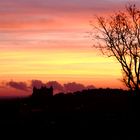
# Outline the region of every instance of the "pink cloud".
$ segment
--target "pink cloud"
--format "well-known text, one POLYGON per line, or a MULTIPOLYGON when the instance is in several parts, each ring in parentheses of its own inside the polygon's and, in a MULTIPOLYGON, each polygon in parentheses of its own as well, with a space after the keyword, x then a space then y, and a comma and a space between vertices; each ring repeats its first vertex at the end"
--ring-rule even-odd
POLYGON ((62 85, 56 81, 50 81, 46 83, 46 86, 50 87, 51 85, 53 87, 55 92, 63 92, 64 89, 62 85))
POLYGON ((47 85, 40 80, 32 80, 31 83, 31 88, 36 87, 37 88, 41 88, 41 86, 45 86, 47 85))
POLYGON ((52 86, 54 90, 54 94, 62 92, 66 93, 68 92, 72 92, 81 91, 85 89, 93 89, 96 87, 92 85, 86 86, 85 86, 82 84, 74 82, 68 83, 67 83, 63 85, 56 81, 50 81, 46 83, 45 83, 40 80, 32 80, 29 85, 25 82, 20 82, 12 81, 1 83, 0 90, 0 95, 5 96, 22 96, 26 95, 24 96, 31 95, 32 93, 32 89, 33 87, 40 88, 43 86, 50 87, 52 86))
POLYGON ((21 82, 9 81, 11 82, 7 82, 6 85, 10 87, 14 88, 18 90, 28 91, 28 87, 26 83, 25 82, 21 82))
POLYGON ((66 92, 72 92, 81 91, 86 88, 85 87, 83 84, 82 84, 74 82, 70 83, 64 84, 64 88, 66 92))
POLYGON ((95 89, 96 87, 92 85, 88 85, 87 87, 86 85, 86 89, 95 89))
POLYGON ((44 83, 40 80, 32 80, 31 83, 31 88, 36 87, 37 88, 41 88, 42 86, 51 87, 52 86, 54 90, 54 93, 63 92, 63 87, 59 82, 55 81, 50 81, 46 83, 44 83))

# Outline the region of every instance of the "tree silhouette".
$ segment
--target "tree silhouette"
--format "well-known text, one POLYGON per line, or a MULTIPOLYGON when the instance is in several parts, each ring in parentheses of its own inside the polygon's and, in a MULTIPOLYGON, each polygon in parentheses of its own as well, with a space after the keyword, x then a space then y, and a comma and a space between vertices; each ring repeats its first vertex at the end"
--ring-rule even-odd
POLYGON ((140 11, 136 6, 131 4, 132 5, 127 5, 124 12, 119 11, 119 12, 108 18, 101 17, 97 17, 98 23, 98 27, 95 29, 98 29, 98 36, 96 33, 95 38, 100 44, 97 46, 96 44, 96 48, 101 49, 102 53, 110 57, 115 57, 117 60, 121 65, 123 76, 123 81, 128 88, 133 91, 139 92, 140 90, 140 11))

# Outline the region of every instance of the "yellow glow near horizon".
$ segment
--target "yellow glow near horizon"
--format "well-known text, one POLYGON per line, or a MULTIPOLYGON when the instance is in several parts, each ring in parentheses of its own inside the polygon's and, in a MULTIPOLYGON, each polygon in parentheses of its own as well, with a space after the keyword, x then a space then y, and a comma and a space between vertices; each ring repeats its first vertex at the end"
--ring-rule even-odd
MULTIPOLYGON (((121 68, 119 64, 115 59, 105 57, 99 53, 100 52, 91 46, 95 45, 89 33, 93 29, 90 25, 90 21, 92 20, 94 25, 97 25, 96 15, 106 17, 115 11, 118 11, 118 8, 124 8, 121 1, 94 1, 89 0, 80 2, 80 1, 75 2, 74 0, 70 1, 66 1, 52 0, 50 1, 38 0, 34 3, 30 2, 30 0, 26 1, 22 1, 14 0, 8 0, 0 3, 0 8, 3 8, 0 12, 0 67, 0 77, 1 81, 7 81, 11 80, 18 81, 25 81, 29 84, 32 79, 36 79, 44 81, 48 81, 55 80, 61 83, 74 82, 78 82, 87 85, 93 84, 97 87, 114 87, 119 88, 124 86, 120 81, 121 77, 121 68)), ((0 90, 1 93, 5 90, 0 90)))
POLYGON ((43 74, 89 74, 103 74, 118 75, 120 74, 118 65, 113 59, 109 59, 101 56, 95 56, 93 52, 81 52, 83 53, 77 52, 50 52, 43 51, 37 52, 39 51, 24 52, 20 51, 22 52, 0 52, 0 63, 2 67, 1 66, 0 73, 3 74, 34 74, 38 73, 43 74))

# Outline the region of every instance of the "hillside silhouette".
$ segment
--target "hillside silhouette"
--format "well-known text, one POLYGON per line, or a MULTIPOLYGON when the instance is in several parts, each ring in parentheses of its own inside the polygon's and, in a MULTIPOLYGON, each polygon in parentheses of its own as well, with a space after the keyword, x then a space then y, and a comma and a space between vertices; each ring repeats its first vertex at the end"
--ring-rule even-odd
POLYGON ((139 103, 140 98, 139 96, 135 96, 134 93, 120 89, 92 89, 80 91, 72 93, 66 93, 68 94, 61 93, 53 95, 53 87, 48 88, 42 87, 39 89, 34 88, 31 96, 26 98, 8 99, 1 99, 0 104, 0 113, 1 111, 0 120, 0 125, 10 124, 14 124, 20 126, 28 126, 32 127, 34 124, 38 124, 40 126, 44 126, 47 128, 71 127, 82 128, 87 128, 93 125, 95 121, 112 120, 126 121, 133 120, 139 120, 139 111, 140 101, 139 103))

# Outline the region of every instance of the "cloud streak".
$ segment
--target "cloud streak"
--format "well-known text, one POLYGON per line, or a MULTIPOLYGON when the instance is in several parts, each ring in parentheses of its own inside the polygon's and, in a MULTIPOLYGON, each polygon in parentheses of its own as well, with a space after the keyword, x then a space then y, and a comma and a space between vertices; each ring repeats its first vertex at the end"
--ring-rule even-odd
POLYGON ((90 85, 86 86, 80 83, 72 82, 63 84, 63 85, 56 81, 48 81, 46 84, 40 80, 32 80, 31 83, 31 88, 36 87, 36 88, 40 88, 42 86, 50 87, 52 86, 54 90, 54 93, 65 92, 65 93, 70 92, 83 91, 81 90, 88 89, 93 89, 96 87, 92 85, 90 85))
POLYGON ((64 90, 64 88, 59 82, 55 81, 50 81, 46 83, 47 88, 48 87, 52 87, 51 86, 53 87, 55 92, 63 92, 64 90))
POLYGON ((47 85, 40 80, 32 80, 31 83, 31 88, 36 87, 37 88, 41 88, 41 86, 45 86, 47 85))
MULTIPOLYGON (((112 0, 43 0, 0 0, 0 63, 2 66, 0 70, 1 75, 5 78, 1 80, 16 79, 26 80, 29 76, 31 80, 34 77, 41 79, 47 75, 53 78, 48 78, 48 80, 56 80, 60 81, 67 82, 67 80, 72 81, 82 82, 83 78, 85 83, 92 83, 91 75, 97 77, 98 86, 104 83, 103 86, 107 84, 104 81, 106 78, 105 76, 111 75, 111 81, 108 85, 113 83, 113 78, 114 74, 118 78, 120 75, 119 69, 114 62, 107 61, 106 59, 102 60, 98 57, 93 54, 96 54, 95 50, 92 47, 91 49, 92 43, 89 38, 85 38, 86 32, 91 31, 89 21, 93 19, 94 15, 99 13, 100 15, 108 13, 115 10, 121 9, 128 0, 120 0, 116 1, 112 0), (26 79, 23 75, 27 75, 26 79), (100 78, 103 82, 99 82, 100 78), (57 79, 55 75, 59 77, 57 79), (95 61, 99 60, 99 62, 95 61)), ((50 83, 55 85, 57 90, 68 88, 70 91, 74 91, 75 87, 80 89, 87 88, 82 85, 78 85, 78 83, 71 84, 66 83, 65 88, 62 84, 62 88, 57 82, 50 83)), ((22 82, 10 81, 7 86, 11 87, 15 89, 26 90, 27 86, 26 83, 22 82)), ((32 81, 32 85, 41 85, 46 83, 39 81, 32 81)), ((139 6, 140 1, 137 0, 138 6, 139 6)))
POLYGON ((72 92, 81 91, 85 89, 93 89, 96 87, 92 85, 86 86, 84 85, 79 83, 73 82, 62 84, 56 81, 49 81, 46 83, 45 83, 40 80, 31 80, 30 85, 27 84, 29 83, 24 82, 20 82, 12 81, 6 82, 5 85, 3 83, 2 86, 3 84, 2 88, 7 87, 13 88, 17 90, 24 91, 32 92, 33 87, 40 88, 43 86, 50 87, 52 86, 54 90, 54 93, 58 93, 63 92, 67 93, 68 92, 72 92))
POLYGON ((28 87, 26 83, 24 82, 20 82, 10 81, 5 84, 8 86, 14 88, 18 90, 28 91, 28 87))
MULTIPOLYGON (((99 0, 93 0, 95 1, 87 0, 74 0, 70 1, 64 0, 30 0, 26 1, 20 0, 7 0, 5 1, 1 0, 0 3, 0 27, 10 28, 24 28, 34 24, 36 25, 45 26, 45 24, 49 25, 50 27, 50 24, 54 24, 53 21, 56 21, 56 25, 58 22, 58 20, 62 20, 62 17, 59 15, 63 15, 63 16, 67 22, 68 18, 74 17, 79 19, 80 18, 85 18, 89 15, 93 15, 95 13, 103 13, 107 11, 109 11, 120 8, 123 5, 129 1, 127 0, 116 1, 112 0, 103 0, 105 1, 99 0)), ((135 2, 139 5, 140 4, 139 0, 135 2)))
MULTIPOLYGON (((11 37, 17 38, 17 40, 21 40, 23 36, 25 36, 28 34, 21 34, 17 36, 16 36, 9 31, 19 32, 28 31, 28 33, 38 32, 42 33, 42 30, 46 30, 46 32, 55 32, 59 30, 59 32, 63 32, 65 29, 65 33, 72 29, 74 31, 79 28, 81 30, 88 27, 88 21, 91 20, 92 15, 96 14, 97 13, 103 14, 107 12, 107 11, 111 11, 119 8, 122 7, 122 3, 126 3, 129 1, 127 0, 118 0, 120 1, 107 0, 101 1, 103 0, 93 0, 95 1, 87 0, 74 0, 70 1, 64 0, 24 0, 4 0, 6 1, 0 0, 0 30, 1 30, 6 33, 9 32, 11 37)), ((1 39, 0 40, 4 40, 8 38, 10 36, 8 35, 3 35, 6 37, 1 39)), ((28 36, 29 40, 35 40, 35 38, 33 39, 29 37, 28 36)), ((136 0, 136 3, 140 4, 140 2, 136 0)))

